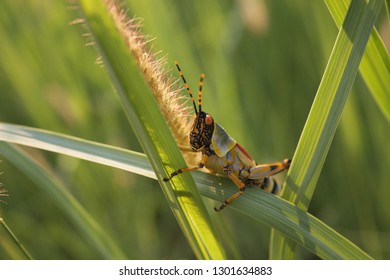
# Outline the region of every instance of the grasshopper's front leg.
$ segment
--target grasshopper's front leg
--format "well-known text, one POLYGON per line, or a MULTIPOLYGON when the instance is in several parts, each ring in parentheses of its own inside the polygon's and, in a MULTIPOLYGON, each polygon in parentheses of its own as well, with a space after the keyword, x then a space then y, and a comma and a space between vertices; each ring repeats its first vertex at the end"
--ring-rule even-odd
POLYGON ((171 175, 167 178, 162 179, 165 181, 168 181, 172 179, 173 177, 185 172, 190 172, 199 169, 203 168, 208 159, 208 155, 204 154, 203 154, 201 159, 197 166, 189 167, 182 168, 177 170, 170 174, 171 175))

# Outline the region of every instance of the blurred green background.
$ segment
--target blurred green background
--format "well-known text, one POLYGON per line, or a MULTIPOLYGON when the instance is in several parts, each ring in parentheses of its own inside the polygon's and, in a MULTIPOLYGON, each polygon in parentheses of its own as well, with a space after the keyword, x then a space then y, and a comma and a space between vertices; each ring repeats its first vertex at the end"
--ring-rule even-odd
MULTIPOLYGON (((178 60, 192 89, 196 91, 200 72, 206 73, 202 106, 260 163, 292 157, 337 34, 337 29, 323 1, 300 0, 290 1, 233 0, 229 1, 129 0, 123 2, 129 16, 142 18, 144 32, 154 38, 153 48, 167 56, 169 70, 178 77, 173 61, 178 60)), ((86 44, 83 26, 70 24, 79 14, 68 1, 49 1, 17 0, 0 2, 0 121, 37 127, 142 152, 115 95, 103 67, 96 63, 97 51, 86 44)), ((352 241, 376 259, 390 259, 390 129, 362 80, 358 75, 323 169, 309 211, 352 241)), ((111 168, 64 156, 33 149, 26 149, 62 182, 123 250, 129 259, 190 259, 194 257, 156 181, 111 168)), ((4 159, 0 157, 0 181, 10 194, 5 204, 0 204, 0 215, 35 259, 99 259, 104 258, 73 225, 50 196, 4 159)), ((227 208, 217 215, 212 213, 230 259, 268 259, 269 228, 227 208)), ((23 258, 4 230, 0 229, 0 259, 23 258)), ((376 24, 380 34, 389 44, 390 28, 384 12, 376 24)), ((316 257, 299 247, 297 258, 310 259, 316 257)), ((208 207, 212 210, 213 201, 208 207)))

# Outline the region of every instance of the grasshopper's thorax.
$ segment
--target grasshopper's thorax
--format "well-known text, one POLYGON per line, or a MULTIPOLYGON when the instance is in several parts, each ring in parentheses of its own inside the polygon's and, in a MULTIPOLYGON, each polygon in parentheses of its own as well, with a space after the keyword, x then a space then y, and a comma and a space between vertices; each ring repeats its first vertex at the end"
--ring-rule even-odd
POLYGON ((195 151, 203 151, 209 149, 212 139, 214 128, 214 121, 211 115, 203 111, 202 111, 197 114, 192 129, 190 133, 190 144, 191 148, 195 151))

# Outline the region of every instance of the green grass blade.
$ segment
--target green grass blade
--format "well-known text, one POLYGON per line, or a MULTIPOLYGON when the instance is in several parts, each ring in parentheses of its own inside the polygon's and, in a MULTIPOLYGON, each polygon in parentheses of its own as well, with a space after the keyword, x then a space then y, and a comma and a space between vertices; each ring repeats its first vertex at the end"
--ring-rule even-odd
MULTIPOLYGON (((359 70, 373 97, 379 107, 390 123, 390 58, 387 50, 375 27, 374 27, 369 38, 364 55, 363 55, 359 70)), ((347 11, 348 6, 346 1, 330 0, 325 0, 326 3, 338 28, 340 28, 344 17, 347 11)))
MULTIPOLYGON (((248 188, 242 196, 229 205, 229 208, 234 209, 257 220, 276 230, 286 238, 299 244, 319 257, 323 259, 371 259, 373 258, 357 246, 321 221, 298 207, 275 195, 255 189, 248 188)), ((194 177, 200 189, 201 194, 220 201, 236 192, 236 188, 230 180, 198 172, 194 177)))
POLYGON ((30 260, 32 260, 33 259, 29 252, 28 252, 20 242, 18 239, 9 227, 8 227, 3 218, 0 218, 0 224, 8 234, 16 245, 20 250, 25 257, 30 260))
POLYGON ((196 256, 201 259, 221 259, 225 257, 224 251, 220 244, 216 231, 206 210, 192 177, 188 174, 179 177, 170 182, 166 183, 162 179, 175 170, 186 165, 184 160, 159 109, 155 99, 143 80, 140 70, 121 36, 108 12, 107 8, 103 2, 93 2, 86 0, 81 0, 80 6, 108 73, 118 94, 122 105, 130 123, 158 178, 163 191, 179 224, 196 256))
POLYGON ((387 0, 385 1, 387 14, 389 21, 390 19, 390 0, 387 0))
MULTIPOLYGON (((300 208, 306 210, 311 200, 319 176, 338 124, 346 101, 354 81, 371 31, 383 2, 379 0, 374 0, 367 3, 362 0, 353 0, 338 35, 330 58, 314 101, 296 150, 283 192, 282 197, 292 202, 300 208)), ((294 258, 294 243, 273 230, 271 239, 270 250, 271 258, 277 259, 294 258)))
POLYGON ((147 170, 142 164, 145 160, 146 155, 124 149, 111 146, 66 135, 45 130, 12 124, 0 123, 0 141, 4 141, 36 148, 67 155, 77 158, 99 163, 105 165, 136 173, 153 179, 157 178, 153 170, 150 170, 150 163, 147 161, 147 170))
MULTIPOLYGON (((277 230, 287 237, 301 245, 323 259, 370 259, 371 257, 351 242, 314 217, 290 203, 278 197, 265 192, 249 188, 246 193, 233 203, 229 207, 253 218, 277 230)), ((64 135, 38 129, 8 124, 0 124, 0 140, 19 144, 63 154, 122 169, 155 179, 157 179, 148 160, 145 155, 118 148, 64 135)), ((236 186, 228 179, 200 172, 194 172, 193 175, 202 195, 220 201, 236 192, 236 186)))
POLYGON ((63 184, 56 179, 36 161, 19 148, 4 142, 0 142, 0 153, 21 170, 34 181, 57 202, 58 206, 62 208, 64 212, 80 231, 87 242, 90 242, 92 246, 98 250, 105 259, 126 259, 126 257, 117 244, 108 236, 106 232, 97 222, 78 202, 67 190, 63 185, 63 184))

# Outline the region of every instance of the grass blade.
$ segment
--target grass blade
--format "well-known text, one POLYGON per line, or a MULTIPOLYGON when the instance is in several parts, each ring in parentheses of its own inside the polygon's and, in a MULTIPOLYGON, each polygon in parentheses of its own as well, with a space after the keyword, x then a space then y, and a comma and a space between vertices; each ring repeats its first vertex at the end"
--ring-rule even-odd
POLYGON ((16 245, 20 250, 25 257, 30 260, 32 260, 33 259, 29 252, 28 252, 20 242, 16 236, 14 234, 10 228, 8 227, 3 218, 0 218, 0 224, 8 234, 16 245))
MULTIPOLYGON (((390 59, 386 48, 375 27, 374 27, 369 38, 364 55, 363 55, 359 70, 373 97, 379 107, 389 122, 390 122, 390 59)), ((329 0, 325 1, 332 16, 338 28, 340 28, 348 7, 346 1, 329 0)))
POLYGON ((390 0, 387 0, 385 1, 387 14, 388 16, 389 21, 390 19, 390 0))
POLYGON ((128 119, 143 149, 147 155, 156 174, 164 193, 179 224, 196 256, 201 259, 223 259, 225 254, 220 244, 216 231, 206 210, 193 180, 189 174, 175 178, 172 182, 166 183, 162 179, 175 170, 186 165, 166 123, 150 90, 146 85, 134 60, 129 51, 123 38, 116 28, 113 20, 108 13, 108 9, 103 2, 93 2, 86 0, 81 0, 80 5, 90 31, 93 35, 94 40, 110 77, 113 83, 128 119))
MULTIPOLYGON (((314 217, 290 203, 278 197, 265 192, 249 188, 244 195, 228 206, 271 227, 279 230, 283 235, 300 244, 323 259, 370 259, 371 257, 351 242, 314 217)), ((63 154, 122 169, 155 179, 157 179, 148 160, 145 155, 110 146, 33 128, 7 124, 0 124, 0 140, 16 143, 63 154)), ((193 175, 202 195, 220 201, 236 192, 236 186, 228 179, 201 172, 194 172, 193 175)))
MULTIPOLYGON (((341 29, 338 35, 330 58, 310 112, 293 158, 293 162, 287 178, 282 197, 292 202, 300 208, 306 210, 310 202, 319 176, 338 124, 346 101, 354 81, 370 34, 383 2, 379 0, 373 0, 368 3, 362 0, 353 0, 350 5, 341 29)), ((293 258, 295 245, 273 230, 270 247, 271 258, 278 259, 293 258)))
POLYGON ((139 174, 150 178, 157 179, 156 175, 150 168, 150 163, 147 161, 147 170, 142 164, 145 159, 145 155, 132 151, 78 138, 45 130, 12 124, 0 123, 0 141, 4 141, 36 148, 67 155, 77 158, 95 162, 139 174))
MULTIPOLYGON (((281 198, 272 194, 255 189, 249 188, 240 198, 232 203, 229 207, 253 218, 270 227, 275 229, 285 237, 299 244, 319 257, 323 259, 372 259, 372 257, 327 225, 305 211, 281 198)), ((198 173, 194 176, 202 194, 208 197, 222 201, 224 197, 228 197, 236 192, 236 187, 227 179, 197 172, 198 173)))
POLYGON ((98 250, 105 259, 126 259, 125 255, 116 243, 108 236, 106 232, 97 222, 78 202, 68 191, 66 188, 38 163, 23 151, 17 147, 4 142, 0 142, 0 153, 33 180, 47 192, 58 204, 64 211, 64 212, 80 231, 86 240, 92 244, 92 246, 98 250))

